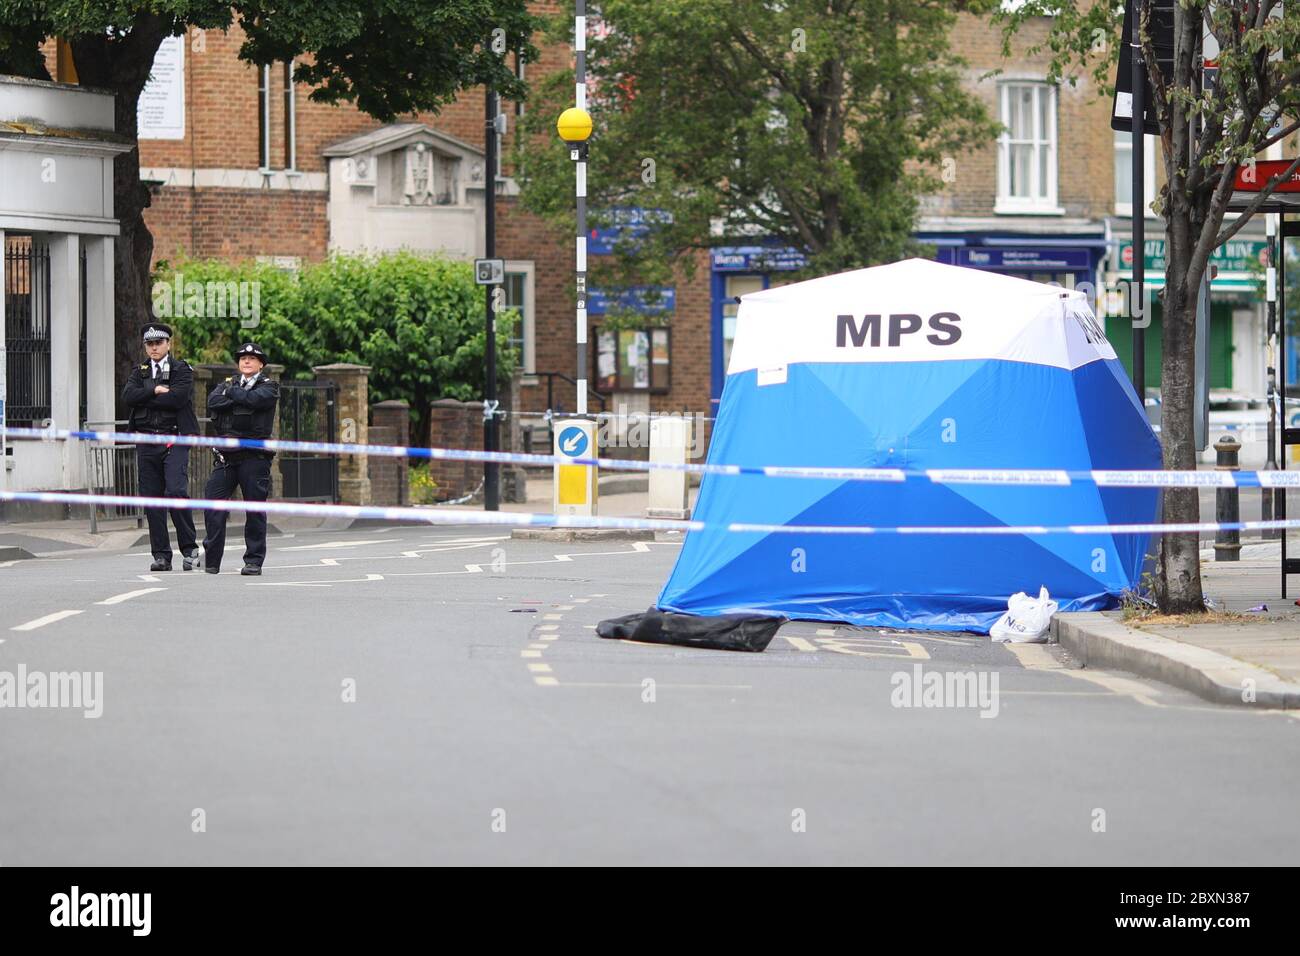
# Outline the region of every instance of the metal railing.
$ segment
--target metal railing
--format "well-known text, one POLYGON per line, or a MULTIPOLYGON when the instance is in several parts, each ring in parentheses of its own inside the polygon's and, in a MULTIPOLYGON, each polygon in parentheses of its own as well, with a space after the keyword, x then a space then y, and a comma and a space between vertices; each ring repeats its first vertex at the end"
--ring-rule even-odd
MULTIPOLYGON (((127 443, 85 441, 84 445, 86 457, 87 491, 93 494, 139 495, 139 470, 135 444, 127 443)), ((208 477, 213 469, 214 462, 212 450, 207 448, 192 448, 189 457, 187 495, 195 500, 203 498, 208 477)), ((143 509, 133 506, 92 504, 89 509, 90 533, 98 533, 99 521, 135 519, 137 528, 143 527, 145 518, 143 509)), ((86 421, 82 428, 87 431, 126 430, 128 420, 99 421, 86 421)), ((200 425, 205 424, 212 419, 200 418, 200 425)))
MULTIPOLYGON (((84 445, 86 456, 87 490, 92 494, 138 495, 139 475, 135 445, 110 442, 86 441, 84 445)), ((144 526, 144 510, 136 506, 118 505, 102 505, 97 502, 89 506, 90 533, 97 533, 99 521, 135 518, 137 529, 144 526)), ((84 430, 106 430, 106 425, 116 429, 127 424, 126 420, 84 422, 84 430)))

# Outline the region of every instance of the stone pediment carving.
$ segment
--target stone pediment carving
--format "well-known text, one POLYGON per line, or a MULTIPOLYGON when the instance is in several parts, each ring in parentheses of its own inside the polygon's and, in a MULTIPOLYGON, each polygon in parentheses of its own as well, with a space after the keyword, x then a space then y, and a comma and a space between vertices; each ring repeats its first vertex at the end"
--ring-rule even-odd
POLYGON ((468 202, 465 190, 482 186, 485 156, 481 149, 422 123, 393 124, 350 137, 326 148, 322 154, 330 161, 331 171, 351 186, 376 189, 374 202, 380 205, 409 206, 461 206, 468 202))

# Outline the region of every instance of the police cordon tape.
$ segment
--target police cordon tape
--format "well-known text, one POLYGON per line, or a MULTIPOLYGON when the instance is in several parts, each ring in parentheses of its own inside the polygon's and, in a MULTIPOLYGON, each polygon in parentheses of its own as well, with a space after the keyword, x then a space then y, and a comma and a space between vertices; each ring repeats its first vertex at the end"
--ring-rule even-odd
POLYGON ((5 428, 0 431, 9 437, 51 440, 74 440, 274 451, 478 462, 540 466, 567 465, 593 466, 607 470, 638 471, 660 470, 729 476, 756 475, 767 477, 880 482, 902 482, 910 478, 925 479, 937 484, 968 484, 1040 486, 1065 486, 1082 481, 1102 487, 1156 488, 1199 487, 1300 487, 1300 470, 1238 471, 1004 469, 924 469, 793 466, 757 466, 708 463, 681 463, 458 449, 173 435, 57 429, 5 428))
POLYGON ((74 504, 104 504, 131 507, 265 513, 290 516, 408 521, 436 525, 463 525, 467 524, 580 529, 604 529, 782 534, 853 535, 884 534, 915 535, 1014 535, 1018 536, 1183 533, 1300 529, 1300 519, 1168 524, 1159 523, 1039 526, 868 526, 790 525, 736 522, 722 524, 691 520, 646 519, 605 516, 575 516, 522 512, 447 511, 412 507, 333 505, 289 502, 198 499, 63 492, 40 492, 0 491, 0 501, 21 501, 74 504))

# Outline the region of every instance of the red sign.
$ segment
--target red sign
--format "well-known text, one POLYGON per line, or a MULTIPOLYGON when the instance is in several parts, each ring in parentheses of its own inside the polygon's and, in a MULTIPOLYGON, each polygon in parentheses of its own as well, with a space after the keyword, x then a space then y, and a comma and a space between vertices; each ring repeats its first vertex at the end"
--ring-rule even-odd
MULTIPOLYGON (((1237 171, 1234 186, 1235 190, 1247 192, 1260 192, 1272 178, 1285 172, 1295 160, 1290 158, 1282 160, 1259 160, 1253 163, 1240 166, 1237 171)), ((1300 168, 1276 186, 1274 193, 1300 193, 1300 168)))

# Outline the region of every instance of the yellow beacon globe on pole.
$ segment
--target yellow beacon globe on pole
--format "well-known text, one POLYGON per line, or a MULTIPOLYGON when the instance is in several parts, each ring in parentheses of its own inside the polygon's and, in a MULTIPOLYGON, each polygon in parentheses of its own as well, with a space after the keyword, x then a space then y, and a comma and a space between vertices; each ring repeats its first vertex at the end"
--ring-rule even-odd
POLYGON ((571 107, 562 112, 557 122, 557 130, 561 138, 568 143, 579 143, 584 142, 589 138, 592 131, 592 120, 590 114, 585 110, 575 107, 571 107))

